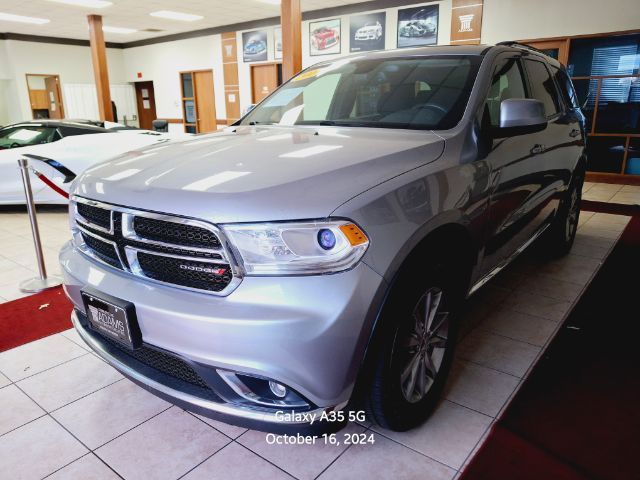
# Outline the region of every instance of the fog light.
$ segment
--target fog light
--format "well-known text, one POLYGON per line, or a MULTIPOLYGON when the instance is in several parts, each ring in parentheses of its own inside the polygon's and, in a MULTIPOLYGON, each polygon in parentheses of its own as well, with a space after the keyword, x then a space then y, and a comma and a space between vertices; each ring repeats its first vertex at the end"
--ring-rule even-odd
POLYGON ((333 231, 329 229, 321 229, 318 233, 318 242, 321 247, 325 250, 330 250, 335 247, 336 243, 336 237, 333 231))
POLYGON ((269 381, 269 386, 271 391, 275 396, 279 398, 283 398, 287 395, 287 391, 286 387, 278 383, 273 381, 269 381))

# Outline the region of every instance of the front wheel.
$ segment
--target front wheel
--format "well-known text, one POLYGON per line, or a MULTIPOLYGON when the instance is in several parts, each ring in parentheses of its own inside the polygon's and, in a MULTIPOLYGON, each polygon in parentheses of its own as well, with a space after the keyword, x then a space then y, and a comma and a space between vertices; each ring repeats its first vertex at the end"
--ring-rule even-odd
POLYGON ((413 268, 399 279, 383 312, 383 341, 375 362, 373 376, 367 397, 367 409, 373 420, 384 428, 397 431, 405 431, 422 423, 435 408, 443 389, 451 366, 457 334, 456 310, 463 300, 460 287, 462 275, 457 275, 461 270, 450 265, 446 269, 444 263, 438 266, 435 260, 428 269, 413 268))

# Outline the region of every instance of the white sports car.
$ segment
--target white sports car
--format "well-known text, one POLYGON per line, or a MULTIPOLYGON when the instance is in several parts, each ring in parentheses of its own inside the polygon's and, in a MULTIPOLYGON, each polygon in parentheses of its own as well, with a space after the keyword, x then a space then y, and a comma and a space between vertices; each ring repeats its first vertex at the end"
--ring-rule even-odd
MULTIPOLYGON (((96 122, 58 120, 60 121, 45 120, 41 121, 29 121, 0 128, 0 205, 22 204, 26 201, 17 160, 23 157, 29 159, 32 167, 54 182, 60 188, 67 191, 72 178, 94 164, 107 160, 125 152, 144 149, 158 144, 165 143, 179 136, 145 130, 128 128, 114 124, 106 125, 96 122)), ((67 200, 44 183, 36 176, 31 173, 31 185, 36 203, 65 204, 67 200)))
POLYGON ((378 21, 367 23, 362 27, 357 30, 355 34, 354 39, 358 41, 377 40, 381 38, 383 31, 382 26, 378 21))

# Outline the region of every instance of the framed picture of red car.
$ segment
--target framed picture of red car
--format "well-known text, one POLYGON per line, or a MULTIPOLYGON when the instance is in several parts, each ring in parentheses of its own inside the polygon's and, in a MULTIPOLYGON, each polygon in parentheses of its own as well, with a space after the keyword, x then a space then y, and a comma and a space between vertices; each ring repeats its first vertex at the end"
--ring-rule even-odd
POLYGON ((438 29, 439 9, 439 5, 424 5, 426 6, 402 9, 398 10, 398 16, 397 33, 398 31, 397 44, 398 48, 432 45, 437 44, 438 29))
POLYGON ((341 31, 341 19, 332 19, 309 23, 309 33, 310 55, 313 56, 337 54, 341 53, 341 45, 340 41, 341 31))
POLYGON ((373 50, 384 50, 384 34, 387 17, 386 12, 377 12, 375 13, 369 13, 362 15, 357 15, 349 19, 349 30, 351 34, 349 52, 369 52, 373 50))

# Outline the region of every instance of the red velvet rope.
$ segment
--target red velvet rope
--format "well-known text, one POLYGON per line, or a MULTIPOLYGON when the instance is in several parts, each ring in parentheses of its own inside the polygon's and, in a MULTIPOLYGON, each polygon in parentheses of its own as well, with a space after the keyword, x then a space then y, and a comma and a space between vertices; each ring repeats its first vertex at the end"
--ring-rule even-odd
POLYGON ((68 199, 69 198, 69 194, 65 191, 59 187, 53 182, 46 177, 41 173, 36 170, 32 169, 33 173, 44 183, 59 194, 68 199))

